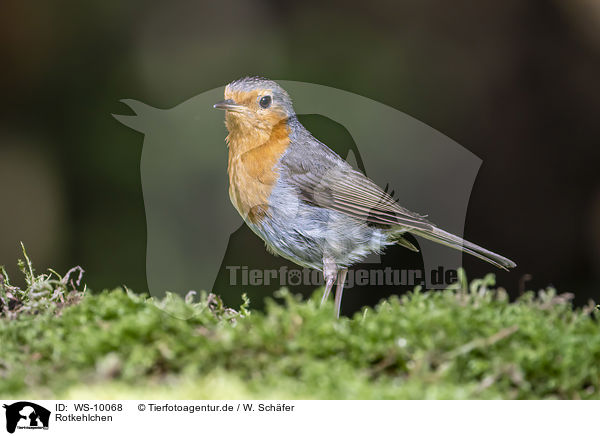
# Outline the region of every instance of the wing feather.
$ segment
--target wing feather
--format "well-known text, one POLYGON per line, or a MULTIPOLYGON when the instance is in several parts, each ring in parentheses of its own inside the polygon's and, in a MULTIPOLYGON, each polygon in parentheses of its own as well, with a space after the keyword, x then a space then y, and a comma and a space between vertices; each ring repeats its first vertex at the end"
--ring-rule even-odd
POLYGON ((333 209, 347 214, 357 219, 379 225, 407 227, 424 230, 430 230, 434 227, 425 217, 410 211, 402 207, 385 191, 361 173, 351 168, 343 167, 331 169, 317 176, 313 173, 305 172, 301 174, 295 173, 291 178, 294 184, 301 192, 305 200, 321 207, 333 209))
MULTIPOLYGON (((508 269, 516 266, 514 262, 500 255, 440 229, 426 219, 426 215, 420 215, 400 206, 392 196, 360 172, 353 168, 325 145, 316 139, 295 119, 289 119, 295 126, 296 137, 280 162, 280 168, 287 183, 296 188, 303 200, 323 208, 339 211, 358 220, 380 226, 389 227, 392 231, 396 228, 468 253, 501 268, 508 269)), ((407 241, 401 245, 417 250, 407 241)))

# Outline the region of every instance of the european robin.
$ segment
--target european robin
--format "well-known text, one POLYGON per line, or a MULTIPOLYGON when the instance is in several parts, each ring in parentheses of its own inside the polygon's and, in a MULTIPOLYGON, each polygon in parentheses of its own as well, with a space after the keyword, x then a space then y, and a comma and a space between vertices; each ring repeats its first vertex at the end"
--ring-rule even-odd
POLYGON ((370 253, 379 253, 388 245, 399 244, 411 250, 418 251, 412 243, 402 236, 408 233, 423 237, 475 256, 503 269, 515 267, 515 263, 504 257, 438 228, 423 216, 405 209, 384 190, 363 174, 355 169, 324 144, 315 138, 298 120, 288 93, 274 81, 258 77, 247 77, 229 83, 225 89, 224 100, 215 104, 214 108, 225 110, 225 123, 227 128, 229 191, 231 201, 251 230, 265 242, 268 250, 300 265, 323 271, 325 287, 322 303, 326 300, 336 280, 335 313, 339 318, 343 289, 348 267, 362 260, 370 253))

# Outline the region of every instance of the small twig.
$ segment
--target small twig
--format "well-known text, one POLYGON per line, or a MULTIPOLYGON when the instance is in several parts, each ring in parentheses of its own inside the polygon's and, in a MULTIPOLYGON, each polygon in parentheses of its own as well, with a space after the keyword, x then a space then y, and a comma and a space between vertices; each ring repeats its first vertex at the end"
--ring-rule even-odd
POLYGON ((502 329, 488 338, 478 338, 467 343, 455 349, 444 354, 444 360, 451 360, 458 356, 467 354, 475 349, 480 348, 488 347, 514 334, 520 328, 516 325, 502 329))
POLYGON ((371 376, 374 376, 388 368, 394 365, 397 361, 397 356, 395 353, 391 353, 387 355, 379 362, 369 371, 371 376))
POLYGON ((76 271, 79 271, 79 275, 76 281, 76 285, 79 286, 82 278, 85 271, 84 270, 81 266, 75 266, 68 271, 62 279, 63 284, 66 286, 69 281, 70 280, 70 282, 74 290, 76 290, 75 286, 73 285, 73 281, 71 280, 70 279, 70 275, 76 271))

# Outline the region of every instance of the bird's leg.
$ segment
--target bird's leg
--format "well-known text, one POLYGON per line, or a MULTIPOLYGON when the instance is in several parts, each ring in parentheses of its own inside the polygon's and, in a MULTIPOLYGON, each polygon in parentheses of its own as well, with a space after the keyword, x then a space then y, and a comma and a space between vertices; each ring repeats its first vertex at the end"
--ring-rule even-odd
POLYGON ((335 300, 335 310, 336 318, 339 318, 341 306, 342 296, 345 281, 348 270, 347 268, 342 268, 339 272, 336 289, 335 300))
POLYGON ((323 265, 323 273, 325 281, 325 290, 322 298, 321 305, 323 305, 330 293, 336 278, 338 270, 337 269, 337 265, 332 261, 330 259, 324 258, 323 265))
POLYGON ((325 289, 321 302, 321 305, 323 305, 327 299, 330 293, 332 288, 335 281, 335 276, 325 277, 326 282, 325 289))

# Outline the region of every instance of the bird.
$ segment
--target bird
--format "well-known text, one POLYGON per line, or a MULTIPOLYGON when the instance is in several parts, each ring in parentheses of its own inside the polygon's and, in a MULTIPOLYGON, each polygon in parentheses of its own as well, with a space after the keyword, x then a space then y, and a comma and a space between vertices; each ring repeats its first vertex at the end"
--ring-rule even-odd
POLYGON ((421 215, 402 207, 396 199, 361 172, 355 169, 326 145, 313 136, 299 121, 288 93, 274 81, 259 76, 247 76, 225 85, 224 100, 213 104, 214 108, 225 111, 225 125, 227 130, 229 194, 230 200, 250 229, 264 241, 268 251, 304 267, 312 268, 322 272, 325 285, 321 306, 327 300, 335 283, 336 287, 334 302, 335 317, 339 318, 344 284, 349 267, 359 262, 372 253, 380 253, 389 245, 398 244, 412 251, 419 251, 405 236, 411 234, 460 250, 506 270, 517 266, 513 261, 441 229, 421 215))

